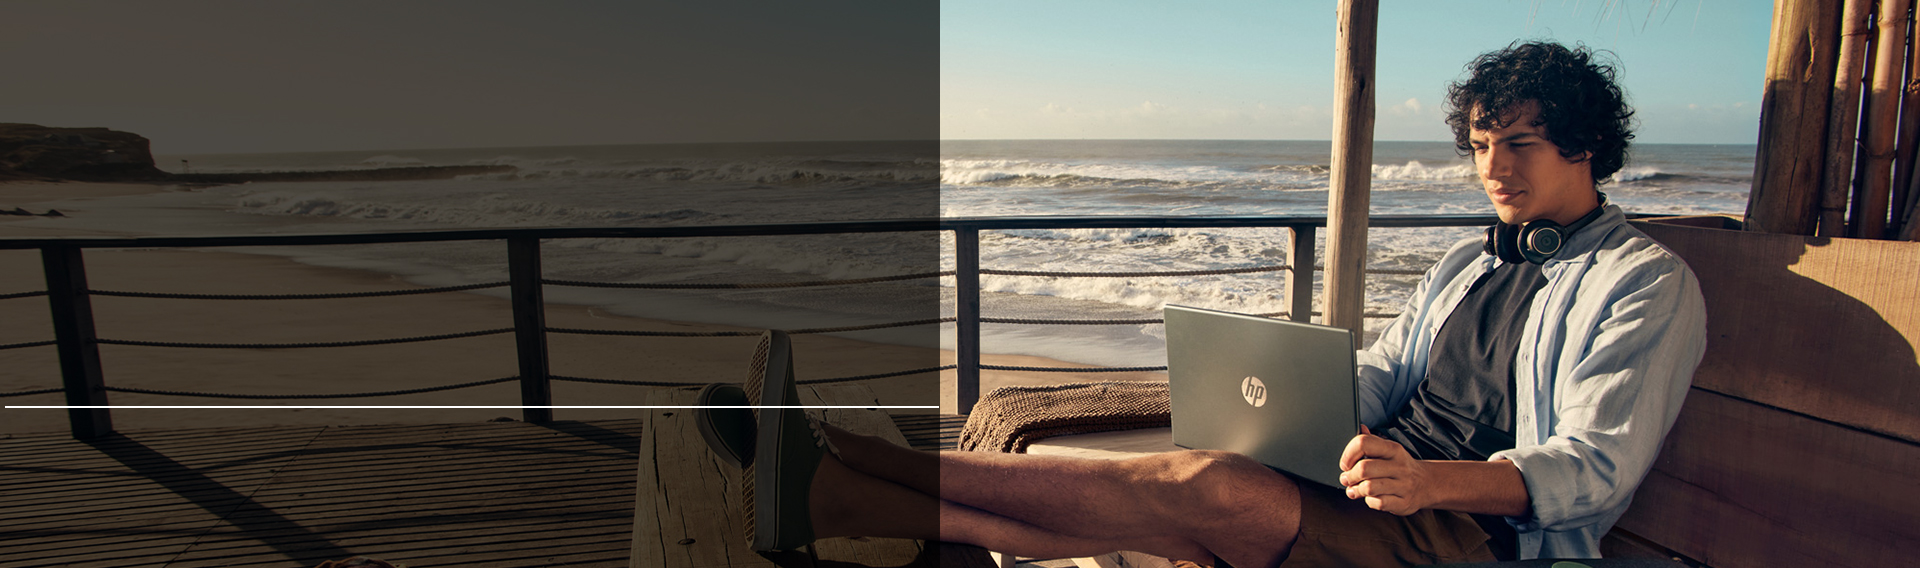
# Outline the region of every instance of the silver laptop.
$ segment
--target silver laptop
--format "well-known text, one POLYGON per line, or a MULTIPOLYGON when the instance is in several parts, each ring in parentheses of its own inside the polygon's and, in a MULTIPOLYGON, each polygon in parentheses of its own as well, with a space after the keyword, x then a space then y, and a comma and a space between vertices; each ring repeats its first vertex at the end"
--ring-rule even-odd
POLYGON ((1174 444, 1185 448, 1223 450, 1249 456, 1266 465, 1315 482, 1338 487, 1339 457, 1359 428, 1355 380, 1354 344, 1352 334, 1344 329, 1256 316, 1172 305, 1164 309, 1166 330, 1174 444))

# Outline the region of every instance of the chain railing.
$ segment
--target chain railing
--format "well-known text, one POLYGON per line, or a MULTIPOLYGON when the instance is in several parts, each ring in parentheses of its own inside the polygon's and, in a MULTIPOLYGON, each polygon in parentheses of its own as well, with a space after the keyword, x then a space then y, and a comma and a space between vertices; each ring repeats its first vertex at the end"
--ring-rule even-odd
MULTIPOLYGON (((1326 220, 1319 216, 1273 217, 950 218, 946 219, 687 227, 506 229, 331 235, 279 235, 228 237, 109 237, 0 239, 0 249, 40 249, 46 276, 47 290, 0 294, 0 301, 47 296, 55 339, 0 345, 0 350, 56 346, 63 386, 0 394, 0 398, 64 393, 69 407, 69 417, 77 438, 93 438, 113 432, 106 396, 107 392, 208 398, 294 400, 358 398, 437 392, 519 382, 525 421, 551 421, 552 381, 650 387, 688 387, 702 383, 573 377, 552 374, 548 367, 546 334, 646 337, 734 337, 759 335, 758 331, 685 332, 562 328, 545 326, 543 288, 550 286, 658 290, 768 289, 852 285, 953 277, 957 291, 955 315, 875 324, 788 330, 795 334, 834 333, 955 323, 957 351, 956 364, 799 382, 814 384, 871 380, 955 370, 958 378, 958 411, 967 414, 979 396, 979 370, 1077 373, 1163 371, 1165 367, 1042 367, 981 365, 980 324, 1053 325, 1134 325, 1163 323, 1161 319, 1092 319, 1076 320, 982 317, 979 311, 981 275, 1062 278, 1142 278, 1287 272, 1286 305, 1292 309, 1264 315, 1305 321, 1312 313, 1313 234, 1326 220), (86 286, 84 248, 156 248, 246 246, 287 246, 462 241, 505 240, 508 244, 508 281, 431 288, 327 294, 199 294, 96 290, 86 286), (543 278, 540 263, 541 239, 771 236, 928 231, 952 231, 955 235, 955 270, 864 278, 776 283, 661 284, 571 281, 543 278), (515 376, 428 387, 372 392, 297 394, 211 393, 107 386, 101 372, 98 344, 208 349, 260 349, 333 348, 435 341, 503 334, 515 336, 519 372, 515 376), (408 337, 310 343, 202 343, 103 338, 96 335, 90 296, 233 301, 306 300, 388 297, 481 290, 506 287, 514 315, 514 327, 408 337), (1207 270, 1139 272, 1083 272, 982 269, 979 265, 980 230, 1154 228, 1247 228, 1280 228, 1289 231, 1292 244, 1283 265, 1207 270)), ((1451 227, 1491 223, 1491 216, 1453 216, 1375 217, 1375 227, 1451 227)), ((1373 269, 1372 274, 1421 274, 1417 271, 1373 269)))

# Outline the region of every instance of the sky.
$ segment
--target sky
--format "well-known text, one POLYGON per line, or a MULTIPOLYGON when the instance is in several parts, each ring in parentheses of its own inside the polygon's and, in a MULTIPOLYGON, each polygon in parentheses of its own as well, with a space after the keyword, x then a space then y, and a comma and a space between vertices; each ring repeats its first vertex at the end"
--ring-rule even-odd
MULTIPOLYGON (((1334 93, 1335 2, 1224 1, 1171 3, 1124 0, 967 0, 941 3, 941 136, 950 139, 1330 139, 1334 93)), ((1755 143, 1771 22, 1771 3, 1764 0, 1571 1, 1551 0, 1382 0, 1378 26, 1376 140, 1450 140, 1440 105, 1447 83, 1459 79, 1467 61, 1519 39, 1546 39, 1607 50, 1618 57, 1622 85, 1639 112, 1639 143, 1755 143)))
POLYGON ((156 154, 318 151, 696 142, 935 139, 937 135, 937 8, 933 3, 637 2, 615 0, 552 2, 487 0, 319 1, 170 0, 166 2, 0 1, 0 121, 58 126, 102 126, 147 136, 156 154))
MULTIPOLYGON (((449 0, 256 2, 225 0, 0 2, 0 122, 107 127, 148 136, 156 154, 359 150, 749 141, 1026 138, 1328 139, 1331 131, 1334 2, 1324 1, 949 0, 944 2, 685 2, 449 0)), ((1771 14, 1765 0, 1586 1, 1526 0, 1439 1, 1384 0, 1380 22, 1378 140, 1445 140, 1437 100, 1471 57, 1521 38, 1552 38, 1615 51, 1641 118, 1641 142, 1753 143, 1771 14)))

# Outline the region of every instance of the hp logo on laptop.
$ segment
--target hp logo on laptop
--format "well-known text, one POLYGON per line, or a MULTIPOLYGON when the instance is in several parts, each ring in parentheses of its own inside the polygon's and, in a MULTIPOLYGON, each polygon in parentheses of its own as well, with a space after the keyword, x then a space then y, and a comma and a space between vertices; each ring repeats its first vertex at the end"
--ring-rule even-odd
POLYGON ((1262 407, 1267 400, 1266 388, 1261 380, 1256 377, 1249 376, 1243 380, 1241 388, 1243 397, 1249 404, 1255 407, 1262 407))

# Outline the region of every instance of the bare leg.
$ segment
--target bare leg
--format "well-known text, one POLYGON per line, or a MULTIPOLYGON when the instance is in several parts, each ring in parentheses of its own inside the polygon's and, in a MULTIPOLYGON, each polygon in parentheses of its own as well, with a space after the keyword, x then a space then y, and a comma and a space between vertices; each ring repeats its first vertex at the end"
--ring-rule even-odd
POLYGON ((948 501, 940 501, 915 490, 855 471, 830 455, 822 461, 809 495, 811 520, 817 537, 866 536, 933 539, 979 545, 996 551, 1030 557, 1063 557, 1092 556, 1122 549, 1138 550, 1171 558, 1211 562, 1212 555, 1192 541, 1169 537, 1118 540, 1070 536, 948 501), (932 512, 938 507, 937 523, 932 512))
POLYGON ((850 468, 908 487, 927 495, 938 496, 941 467, 937 454, 905 448, 878 437, 856 434, 823 422, 822 426, 839 451, 838 457, 850 468))
POLYGON ((1045 532, 1096 542, 1117 542, 1124 549, 1160 554, 1141 547, 1142 539, 1164 539, 1172 543, 1195 543, 1238 567, 1272 566, 1284 559, 1299 531, 1299 492, 1292 480, 1240 455, 1222 452, 1178 452, 1125 460, 1099 460, 978 452, 925 453, 903 448, 876 438, 855 435, 836 428, 827 430, 851 468, 1045 532))

